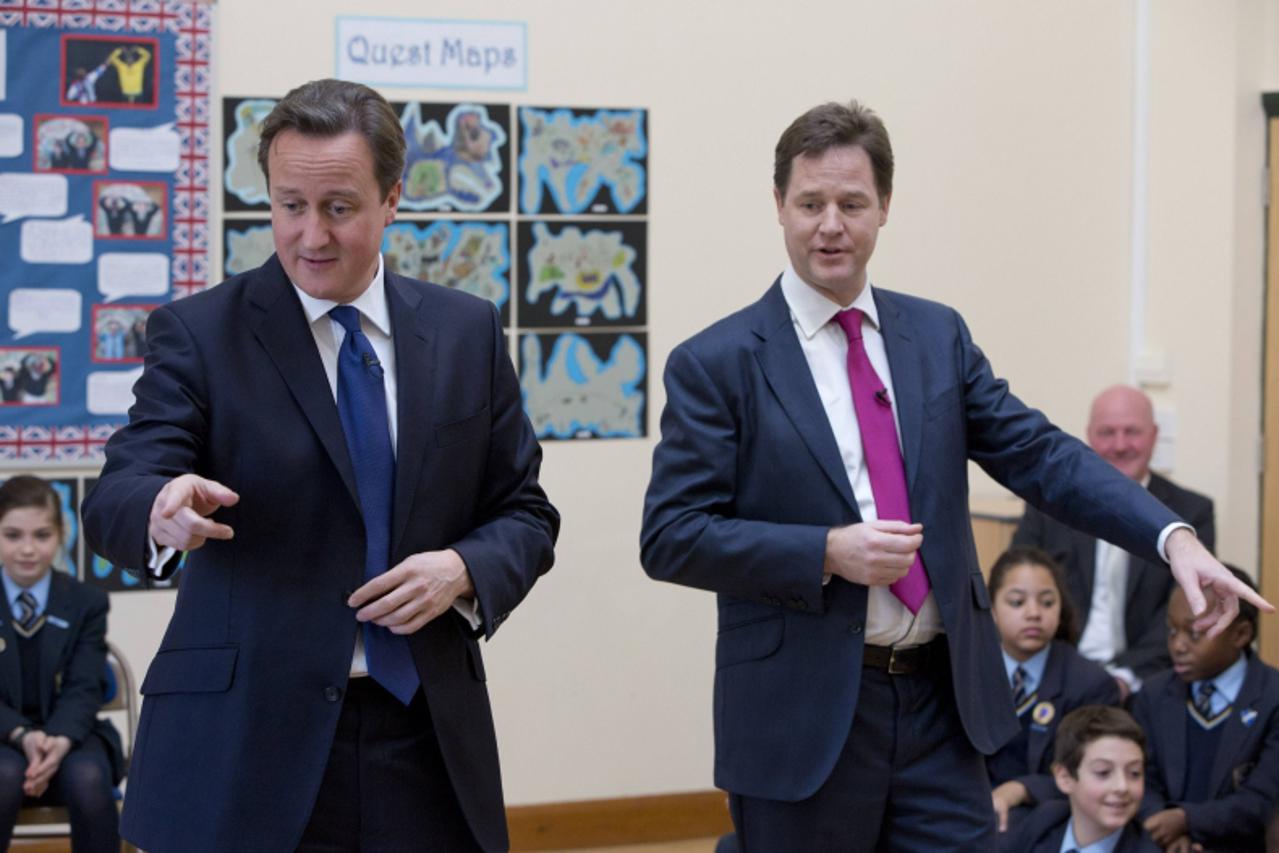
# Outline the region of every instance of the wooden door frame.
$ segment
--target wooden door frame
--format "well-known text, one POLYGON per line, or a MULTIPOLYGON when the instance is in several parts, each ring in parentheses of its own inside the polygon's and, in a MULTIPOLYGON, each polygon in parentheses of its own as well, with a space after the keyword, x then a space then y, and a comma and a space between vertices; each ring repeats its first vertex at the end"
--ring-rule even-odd
MULTIPOLYGON (((1262 100, 1267 116, 1268 137, 1267 146, 1265 309, 1262 396, 1263 465, 1261 477, 1260 544, 1261 558, 1257 579, 1262 592, 1272 600, 1279 596, 1279 214, 1271 200, 1279 199, 1279 92, 1263 94, 1262 100)), ((1279 618, 1271 617, 1261 620, 1260 652, 1263 659, 1272 663, 1279 662, 1279 618)))

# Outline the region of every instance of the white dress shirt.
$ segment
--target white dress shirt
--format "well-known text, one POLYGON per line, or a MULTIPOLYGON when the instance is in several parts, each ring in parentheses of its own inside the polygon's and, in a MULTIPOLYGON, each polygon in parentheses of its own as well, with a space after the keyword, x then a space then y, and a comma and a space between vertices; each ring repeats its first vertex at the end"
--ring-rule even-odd
MULTIPOLYGON (((866 353, 876 373, 889 391, 900 444, 900 425, 895 394, 870 282, 849 306, 838 306, 802 281, 789 264, 781 277, 782 292, 789 307, 793 324, 835 438, 862 520, 868 522, 878 519, 850 388, 846 363, 848 343, 845 333, 833 319, 836 313, 847 308, 856 308, 864 312, 863 339, 866 353)), ((917 614, 913 614, 886 586, 870 586, 869 590, 865 642, 874 645, 907 647, 926 643, 944 631, 934 593, 930 590, 917 614)))

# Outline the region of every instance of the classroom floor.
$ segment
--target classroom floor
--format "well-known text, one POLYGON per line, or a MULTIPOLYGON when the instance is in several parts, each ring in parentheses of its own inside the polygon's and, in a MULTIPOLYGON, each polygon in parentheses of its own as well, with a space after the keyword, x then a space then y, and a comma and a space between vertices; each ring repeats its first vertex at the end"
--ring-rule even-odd
POLYGON ((580 849, 573 851, 557 851, 557 853, 710 853, 714 851, 717 839, 713 838, 639 845, 630 845, 580 849))
MULTIPOLYGON (((581 848, 570 851, 552 851, 552 853, 710 853, 715 849, 716 838, 639 845, 628 845, 597 848, 581 848)), ((37 840, 15 841, 10 850, 25 853, 69 853, 70 847, 66 841, 37 840)))

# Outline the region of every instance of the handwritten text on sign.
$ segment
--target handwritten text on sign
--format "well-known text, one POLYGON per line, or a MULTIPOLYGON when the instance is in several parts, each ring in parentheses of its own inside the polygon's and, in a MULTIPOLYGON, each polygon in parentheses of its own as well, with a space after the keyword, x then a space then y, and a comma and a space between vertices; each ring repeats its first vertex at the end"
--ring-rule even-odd
POLYGON ((525 23, 349 17, 339 17, 336 22, 337 44, 337 76, 342 79, 381 85, 497 89, 524 89, 527 85, 527 32, 525 23))

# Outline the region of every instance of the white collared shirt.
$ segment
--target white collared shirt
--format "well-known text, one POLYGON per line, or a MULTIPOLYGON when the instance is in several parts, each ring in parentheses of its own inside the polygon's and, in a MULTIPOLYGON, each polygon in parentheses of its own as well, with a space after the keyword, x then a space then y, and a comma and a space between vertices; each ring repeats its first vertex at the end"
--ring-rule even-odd
MULTIPOLYGON (((843 309, 804 283, 789 264, 781 277, 782 291, 790 311, 793 324, 839 449, 840 455, 863 521, 878 520, 867 466, 864 459, 859 425, 853 404, 846 363, 848 344, 847 336, 832 318, 843 309)), ((912 646, 926 643, 944 631, 935 597, 931 589, 917 614, 912 614, 887 586, 873 586, 869 587, 865 643, 886 646, 912 646)), ((889 391, 900 444, 900 425, 897 402, 871 285, 868 281, 861 293, 847 308, 856 308, 864 312, 863 339, 866 353, 876 373, 889 391)))

